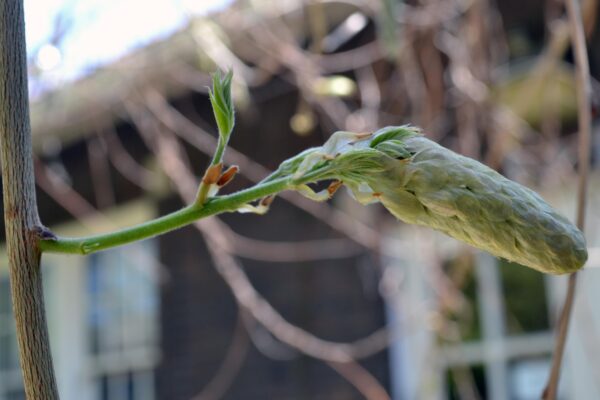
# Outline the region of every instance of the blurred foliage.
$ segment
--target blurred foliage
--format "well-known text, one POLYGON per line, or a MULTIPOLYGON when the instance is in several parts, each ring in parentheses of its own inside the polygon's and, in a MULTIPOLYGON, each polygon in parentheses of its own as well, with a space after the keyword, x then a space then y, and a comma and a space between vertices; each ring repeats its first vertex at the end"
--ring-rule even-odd
POLYGON ((565 124, 575 121, 577 117, 577 105, 574 73, 573 69, 564 64, 558 64, 545 68, 531 60, 526 64, 514 68, 514 72, 504 81, 500 82, 494 89, 494 100, 505 106, 536 129, 540 128, 545 119, 556 119, 565 124))

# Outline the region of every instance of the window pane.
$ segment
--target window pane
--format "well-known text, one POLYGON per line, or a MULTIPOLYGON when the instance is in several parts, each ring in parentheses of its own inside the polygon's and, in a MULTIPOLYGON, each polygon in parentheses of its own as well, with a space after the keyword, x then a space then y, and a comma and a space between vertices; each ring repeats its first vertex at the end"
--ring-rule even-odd
POLYGON ((150 400, 154 399, 154 383, 152 371, 139 371, 117 374, 108 374, 100 376, 97 381, 98 395, 98 399, 105 400, 150 400))
POLYGON ((16 334, 15 322, 12 313, 8 276, 0 279, 0 303, 4 304, 0 308, 0 371, 11 371, 19 368, 18 346, 16 334))
POLYGON ((154 396, 153 370, 157 343, 159 296, 156 274, 156 261, 153 250, 155 245, 153 240, 127 246, 123 248, 94 254, 90 258, 88 269, 89 316, 88 316, 91 339, 90 358, 97 389, 97 398, 103 400, 152 400, 154 396))
POLYGON ((479 398, 483 399, 487 398, 487 390, 485 376, 485 367, 482 365, 472 365, 474 366, 462 367, 456 367, 448 370, 447 375, 449 398, 451 400, 479 398))
POLYGON ((134 396, 132 400, 154 400, 154 375, 152 371, 140 371, 135 374, 133 382, 134 382, 134 396))
POLYGON ((128 393, 128 374, 124 375, 114 375, 109 377, 108 382, 109 395, 108 400, 129 400, 128 393))
POLYGON ((10 314, 11 314, 11 307, 10 288, 8 276, 0 279, 0 315, 4 316, 10 314))
POLYGON ((99 396, 97 397, 101 400, 109 400, 109 377, 107 376, 102 376, 98 378, 98 379, 99 396))
POLYGON ((7 334, 2 334, 0 337, 0 371, 4 371, 10 368, 10 348, 12 345, 11 337, 7 334))
POLYGON ((7 392, 6 397, 7 400, 25 400, 26 398, 24 390, 20 389, 22 390, 18 390, 12 391, 7 392))
MULTIPOLYGON (((452 328, 449 331, 447 339, 454 342, 458 339, 462 341, 469 341, 481 339, 481 333, 478 308, 478 297, 477 282, 474 269, 475 265, 475 260, 471 252, 465 251, 445 263, 444 270, 448 278, 457 290, 462 292, 465 301, 458 305, 442 305, 446 315, 445 316, 449 322, 456 324, 460 338, 456 338, 456 334, 452 328)), ((442 339, 445 334, 442 332, 442 339)))
POLYGON ((147 248, 150 244, 141 243, 121 249, 113 250, 92 255, 90 262, 88 276, 88 284, 90 296, 90 310, 89 321, 91 333, 92 350, 93 354, 120 351, 136 347, 153 346, 156 341, 156 332, 158 305, 158 295, 154 269, 152 265, 152 257, 144 256, 140 257, 139 253, 152 254, 147 248))
POLYGON ((505 261, 500 261, 500 271, 502 279, 503 293, 505 304, 506 321, 508 334, 517 334, 549 330, 548 307, 547 309, 546 295, 543 275, 537 271, 512 263, 505 261))
POLYGON ((515 400, 536 400, 540 398, 540 393, 542 393, 549 375, 551 364, 551 359, 547 358, 526 358, 514 360, 509 367, 510 387, 511 398, 515 400))

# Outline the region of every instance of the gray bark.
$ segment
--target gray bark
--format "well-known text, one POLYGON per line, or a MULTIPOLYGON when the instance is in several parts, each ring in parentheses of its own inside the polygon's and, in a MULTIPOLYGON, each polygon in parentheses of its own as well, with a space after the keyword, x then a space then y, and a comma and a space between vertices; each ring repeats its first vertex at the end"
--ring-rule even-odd
POLYGON ((27 400, 53 400, 58 398, 51 357, 45 315, 40 264, 39 238, 45 231, 39 221, 36 202, 28 103, 26 55, 23 4, 22 0, 0 0, 0 147, 3 188, 4 214, 6 229, 6 241, 9 264, 13 309, 15 317, 20 358, 27 400))

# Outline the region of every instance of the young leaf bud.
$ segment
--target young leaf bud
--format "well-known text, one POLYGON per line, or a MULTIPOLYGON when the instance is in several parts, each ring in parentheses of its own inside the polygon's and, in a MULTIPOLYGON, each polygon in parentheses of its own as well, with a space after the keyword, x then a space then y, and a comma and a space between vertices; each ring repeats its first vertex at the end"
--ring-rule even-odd
POLYGON ((379 201, 396 217, 404 222, 426 226, 440 231, 499 257, 548 273, 558 274, 573 272, 582 267, 587 259, 586 243, 583 234, 569 221, 550 206, 535 192, 505 177, 475 160, 462 156, 427 139, 413 127, 385 127, 365 139, 357 134, 337 132, 321 147, 304 153, 303 161, 295 160, 295 179, 320 169, 326 171, 325 178, 341 180, 358 201, 364 204, 379 201))
POLYGON ((231 93, 231 86, 233 73, 230 71, 224 76, 217 72, 212 75, 212 89, 209 89, 209 98, 211 102, 215 119, 217 123, 219 134, 223 139, 227 139, 231 133, 233 129, 235 121, 234 108, 231 93))

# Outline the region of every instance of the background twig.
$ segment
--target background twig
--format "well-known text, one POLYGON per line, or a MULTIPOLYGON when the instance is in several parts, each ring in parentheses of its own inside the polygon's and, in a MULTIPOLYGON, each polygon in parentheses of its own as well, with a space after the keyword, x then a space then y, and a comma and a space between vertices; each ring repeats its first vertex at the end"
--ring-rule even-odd
MULTIPOLYGON (((587 187, 587 181, 590 159, 591 127, 591 106, 590 102, 591 90, 591 84, 589 70, 589 64, 580 7, 577 0, 566 0, 566 5, 571 33, 571 41, 574 49, 576 68, 576 83, 578 110, 579 142, 578 149, 579 169, 579 181, 577 207, 577 224, 580 230, 584 231, 587 187)), ((577 274, 573 273, 569 278, 566 299, 558 322, 557 335, 553 362, 548 382, 542 397, 547 400, 556 398, 562 362, 568 331, 570 316, 572 311, 576 287, 577 274)))

